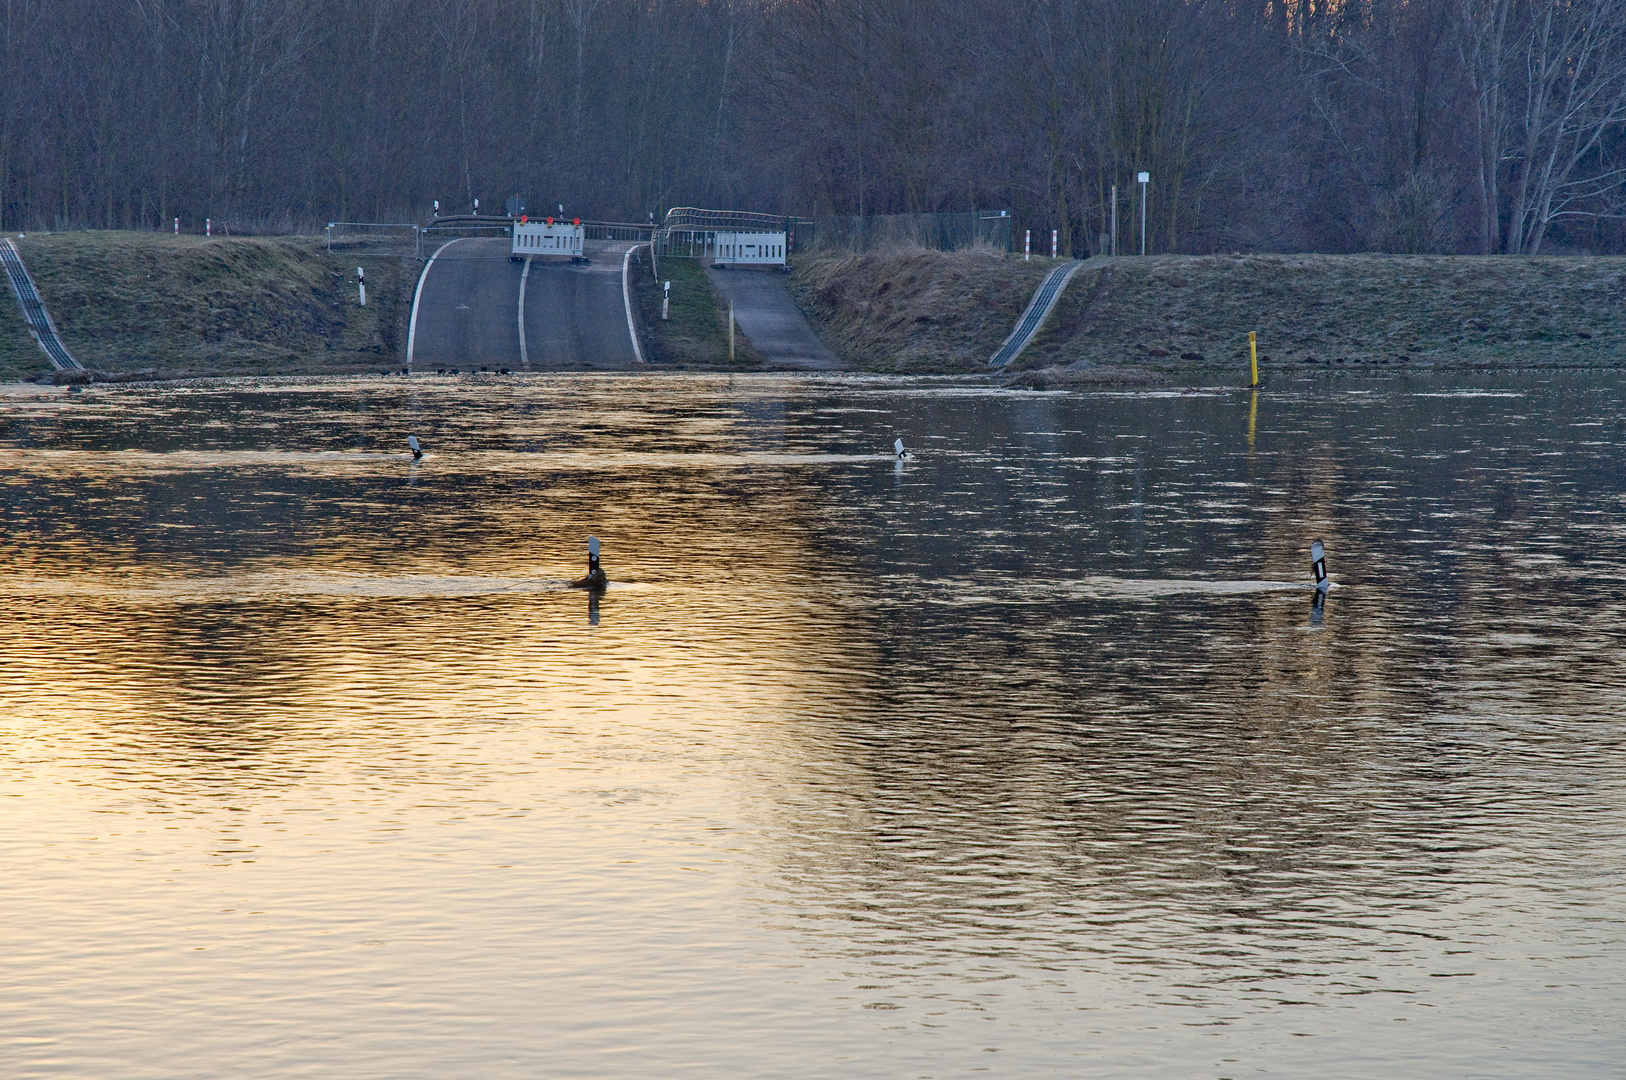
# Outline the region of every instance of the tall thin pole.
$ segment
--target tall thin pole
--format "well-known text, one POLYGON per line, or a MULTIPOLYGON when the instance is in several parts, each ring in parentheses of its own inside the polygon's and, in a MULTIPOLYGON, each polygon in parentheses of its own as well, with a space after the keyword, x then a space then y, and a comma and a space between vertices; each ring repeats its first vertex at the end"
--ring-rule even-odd
POLYGON ((1111 188, 1110 254, 1114 256, 1118 255, 1118 248, 1117 237, 1118 233, 1117 204, 1117 185, 1113 184, 1111 188))
POLYGON ((1146 255, 1147 232, 1146 225, 1147 187, 1150 173, 1143 171, 1138 174, 1137 179, 1141 187, 1140 253, 1141 257, 1146 255))

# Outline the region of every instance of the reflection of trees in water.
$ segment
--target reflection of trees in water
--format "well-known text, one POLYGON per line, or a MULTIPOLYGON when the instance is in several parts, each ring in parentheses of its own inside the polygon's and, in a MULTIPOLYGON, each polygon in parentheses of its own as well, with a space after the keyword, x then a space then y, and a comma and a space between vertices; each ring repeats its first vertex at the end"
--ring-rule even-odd
MULTIPOLYGON (((756 803, 776 881, 822 911, 874 924, 865 942, 1042 952, 1167 945, 1195 924, 1209 946, 1224 932, 1303 941, 1389 905, 1436 908, 1447 890, 1433 876, 1493 830, 1471 807, 1491 801, 1510 760, 1464 750, 1477 737, 1504 742, 1534 714, 1571 717, 1620 709, 1609 643, 1622 611, 1597 568, 1622 565, 1622 539, 1599 526, 1600 498, 1619 498, 1606 445, 1587 447, 1563 425, 1587 412, 1564 397, 1452 399, 1289 392, 1263 395, 1250 450, 1246 398, 895 394, 858 387, 704 377, 690 380, 588 379, 413 384, 368 395, 312 391, 280 408, 256 394, 145 415, 152 443, 175 448, 175 461, 64 458, 10 486, 15 562, 43 574, 229 576, 276 568, 560 579, 576 575, 585 534, 601 535, 610 578, 647 591, 605 595, 595 629, 579 595, 521 593, 449 598, 251 597, 241 601, 35 604, 11 624, 16 640, 72 639, 80 678, 98 689, 65 722, 114 729, 176 777, 226 777, 222 791, 301 783, 331 752, 390 762, 430 729, 631 698, 665 726, 751 723, 778 763, 775 794, 756 803), (1321 628, 1309 629, 1309 592, 1130 597, 1056 595, 1081 577, 1308 580, 1307 546, 1325 538, 1336 581, 1321 628), (399 451, 408 423, 432 448, 409 487, 405 458, 183 467, 189 447, 399 451), (878 454, 874 463, 787 466, 728 460, 640 464, 634 455, 764 450, 878 454), (898 433, 919 453, 899 474, 883 453, 898 433)), ((143 447, 126 418, 112 412, 28 428, 58 447, 143 447)), ((1544 755, 1526 789, 1568 776, 1544 755)))
MULTIPOLYGON (((940 456, 917 463, 888 503, 847 498, 844 526, 827 544, 843 560, 875 559, 887 596, 863 620, 875 667, 838 719, 820 715, 813 757, 767 816, 784 887, 841 919, 841 949, 860 923, 858 946, 919 958, 989 949, 1036 957, 1126 945, 1125 936, 1184 955, 1236 932, 1235 956, 1289 944, 1308 955, 1348 938, 1376 939, 1378 921, 1399 910, 1413 926, 1428 923, 1453 891, 1446 878, 1511 824, 1491 807, 1521 785, 1562 793, 1570 777, 1560 754, 1463 756, 1472 742, 1511 743, 1543 712, 1578 718, 1621 707, 1607 650, 1621 604, 1568 570, 1533 578, 1509 564, 1549 546, 1577 559, 1576 540, 1540 538, 1611 491, 1604 451, 1539 460, 1540 445, 1493 452, 1551 427, 1526 404, 1442 415, 1440 400, 1385 395, 1377 400, 1271 401, 1250 455, 1235 400, 1079 400, 1027 418, 986 401, 948 403, 936 420, 1000 451, 977 463, 940 456), (1327 538, 1337 581, 1320 629, 1310 632, 1310 592, 1111 599, 1044 598, 1043 591, 1095 574, 1308 580, 1308 542, 1327 538), (1511 642, 1497 627, 1534 627, 1534 639, 1511 642), (1575 630, 1584 646, 1572 661, 1564 646, 1575 630), (856 538, 888 537, 866 554, 856 538), (930 588, 948 579, 963 596, 930 588)), ((1561 835, 1568 810, 1526 818, 1520 827, 1561 835)), ((1595 736, 1570 731, 1570 750, 1585 753, 1595 736)), ((1616 540, 1598 561, 1618 568, 1624 553, 1616 540)))

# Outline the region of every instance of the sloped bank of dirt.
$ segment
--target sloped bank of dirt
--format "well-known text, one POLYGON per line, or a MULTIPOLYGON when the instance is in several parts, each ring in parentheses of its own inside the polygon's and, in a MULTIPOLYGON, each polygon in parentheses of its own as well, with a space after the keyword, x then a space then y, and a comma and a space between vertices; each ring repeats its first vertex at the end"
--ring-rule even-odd
POLYGON ((986 361, 1003 342, 1053 261, 1013 259, 1000 252, 977 250, 950 253, 913 249, 852 256, 817 256, 798 260, 791 281, 792 293, 825 343, 844 361, 863 370, 908 373, 957 373, 986 370, 986 361))
MULTIPOLYGON (((1013 366, 1014 371, 1071 366, 1075 374, 1093 366, 1089 381, 1181 370, 1247 372, 1247 332, 1256 331, 1264 370, 1287 365, 1369 365, 1393 367, 1614 367, 1626 364, 1626 257, 1527 257, 1248 255, 1091 259, 1078 271, 1044 329, 1013 366)), ((799 301, 832 348, 855 365, 883 371, 980 371, 1013 325, 1051 262, 984 252, 912 252, 804 260, 795 274, 799 301)))
MULTIPOLYGON (((72 232, 30 235, 16 242, 68 349, 84 365, 115 376, 149 370, 161 377, 188 375, 351 372, 398 366, 403 358, 412 291, 420 265, 416 259, 328 258, 323 240, 317 237, 211 238, 135 232, 72 232), (358 264, 365 267, 369 305, 359 307, 354 275, 358 264)), ((13 378, 49 373, 49 362, 32 340, 8 289, 0 303, 0 371, 13 378)))

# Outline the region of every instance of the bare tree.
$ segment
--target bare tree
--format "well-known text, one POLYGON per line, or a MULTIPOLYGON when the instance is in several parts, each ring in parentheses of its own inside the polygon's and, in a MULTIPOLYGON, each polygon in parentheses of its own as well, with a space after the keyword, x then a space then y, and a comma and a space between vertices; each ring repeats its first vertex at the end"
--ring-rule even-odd
POLYGON ((231 210, 252 181, 247 168, 253 140, 270 104, 267 98, 277 79, 290 73, 309 47, 312 8, 301 0, 181 0, 172 17, 187 38, 198 71, 197 129, 202 155, 211 164, 208 178, 210 202, 222 211, 231 210))
POLYGON ((574 137, 579 141, 582 136, 583 105, 585 82, 585 52, 590 20, 604 0, 563 0, 564 8, 575 35, 575 77, 573 101, 574 137))
POLYGON ((1539 253, 1550 226, 1561 219, 1617 215, 1608 198, 1626 186, 1626 164, 1606 153, 1605 139, 1626 125, 1626 3, 1621 0, 1574 0, 1532 5, 1522 37, 1516 88, 1522 99, 1507 152, 1514 159, 1505 247, 1509 253, 1539 253))
POLYGON ((45 13, 45 0, 0 0, 0 220, 4 220, 8 210, 18 202, 16 187, 17 159, 13 149, 19 132, 25 124, 25 104, 29 98, 28 83, 31 77, 29 43, 40 27, 45 13))

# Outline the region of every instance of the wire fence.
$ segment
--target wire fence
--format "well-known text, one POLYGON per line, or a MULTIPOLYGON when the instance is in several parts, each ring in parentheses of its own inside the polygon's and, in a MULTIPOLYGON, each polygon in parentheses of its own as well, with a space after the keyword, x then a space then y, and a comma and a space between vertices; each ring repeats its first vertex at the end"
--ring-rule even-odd
POLYGON ((990 248, 1007 252, 1011 250, 1012 220, 1008 210, 910 214, 819 217, 798 249, 857 254, 886 248, 915 247, 946 251, 974 248, 990 248))
MULTIPOLYGON (((624 222, 582 222, 586 240, 628 242, 654 242, 659 255, 671 257, 705 257, 717 233, 784 233, 789 252, 861 253, 888 248, 917 247, 946 251, 980 248, 1011 251, 1012 219, 1008 211, 992 211, 824 217, 813 219, 739 211, 673 208, 659 226, 624 222)), ((326 226, 328 254, 411 257, 424 258, 451 238, 509 236, 513 218, 469 216, 444 217, 423 228, 413 224, 334 222, 326 226)))
POLYGON ((600 241, 633 242, 648 242, 657 226, 632 223, 590 222, 583 221, 584 239, 600 241))
POLYGON ((329 255, 344 254, 384 257, 418 257, 421 252, 421 229, 412 224, 333 222, 326 225, 327 249, 329 255))

